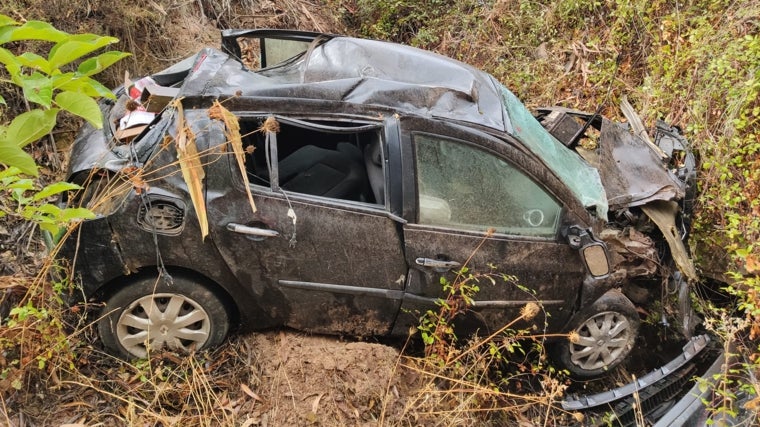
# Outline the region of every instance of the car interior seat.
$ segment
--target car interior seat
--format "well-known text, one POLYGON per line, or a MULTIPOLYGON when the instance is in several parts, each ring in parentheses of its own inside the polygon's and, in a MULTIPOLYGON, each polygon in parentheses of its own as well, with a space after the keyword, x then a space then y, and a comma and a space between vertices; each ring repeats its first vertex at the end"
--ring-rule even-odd
POLYGON ((362 155, 359 149, 350 143, 343 142, 336 145, 336 150, 332 150, 310 145, 300 148, 279 162, 278 171, 280 186, 284 189, 297 192, 321 196, 351 200, 361 200, 365 191, 367 180, 365 168, 361 161, 362 155))
POLYGON ((384 204, 384 189, 385 179, 383 169, 383 160, 381 142, 379 139, 375 139, 374 141, 366 146, 364 150, 364 160, 369 182, 374 198, 375 203, 380 204, 384 204))

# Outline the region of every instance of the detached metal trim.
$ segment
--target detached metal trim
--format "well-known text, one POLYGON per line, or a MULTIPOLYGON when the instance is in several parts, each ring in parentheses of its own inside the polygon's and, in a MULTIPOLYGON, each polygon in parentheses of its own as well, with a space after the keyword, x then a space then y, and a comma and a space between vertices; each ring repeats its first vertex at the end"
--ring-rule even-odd
POLYGON ((561 402, 562 408, 569 411, 582 410, 602 405, 631 395, 675 372, 692 359, 706 347, 710 341, 709 335, 701 335, 691 339, 683 348, 683 352, 664 366, 655 370, 632 382, 621 387, 608 391, 592 395, 566 400, 561 402))

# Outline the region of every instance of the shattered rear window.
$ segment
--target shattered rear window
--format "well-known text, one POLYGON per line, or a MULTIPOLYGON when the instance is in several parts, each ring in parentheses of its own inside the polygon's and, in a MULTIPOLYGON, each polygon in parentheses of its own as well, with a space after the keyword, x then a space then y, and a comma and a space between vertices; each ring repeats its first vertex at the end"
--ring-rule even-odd
POLYGON ((549 168, 566 184, 577 198, 587 207, 594 207, 599 218, 607 220, 608 205, 605 191, 603 187, 597 170, 590 166, 579 156, 564 146, 546 131, 511 91, 500 85, 504 107, 512 128, 512 134, 521 140, 527 148, 540 157, 549 168))

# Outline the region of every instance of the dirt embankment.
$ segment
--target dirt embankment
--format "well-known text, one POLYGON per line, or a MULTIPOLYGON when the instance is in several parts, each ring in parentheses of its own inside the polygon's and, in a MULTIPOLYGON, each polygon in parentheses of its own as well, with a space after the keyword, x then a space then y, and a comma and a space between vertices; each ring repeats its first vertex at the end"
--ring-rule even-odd
POLYGON ((404 400, 415 377, 399 365, 399 351, 389 346, 363 342, 346 342, 332 337, 310 337, 290 332, 275 332, 253 335, 245 339, 257 350, 260 376, 258 390, 264 403, 254 408, 247 416, 256 425, 312 425, 376 426, 380 419, 397 420, 404 411, 404 400))

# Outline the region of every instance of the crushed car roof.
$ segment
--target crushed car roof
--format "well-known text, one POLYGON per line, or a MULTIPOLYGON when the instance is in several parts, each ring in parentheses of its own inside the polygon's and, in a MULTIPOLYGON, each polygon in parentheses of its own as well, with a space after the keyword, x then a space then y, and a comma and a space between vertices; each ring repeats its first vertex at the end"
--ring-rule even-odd
POLYGON ((440 55, 411 47, 386 42, 339 36, 314 41, 322 41, 299 56, 276 65, 253 73, 245 69, 239 60, 212 49, 206 50, 205 57, 201 55, 195 65, 196 71, 188 77, 180 92, 188 95, 218 97, 230 96, 257 97, 283 97, 340 101, 349 103, 390 107, 403 112, 475 123, 511 133, 511 126, 503 112, 500 84, 488 74, 462 63, 440 55), (210 78, 198 68, 204 67, 215 75, 210 78), (207 61, 211 63, 207 66, 198 63, 207 61))
MULTIPOLYGON (((307 99, 377 106, 397 112, 475 124, 516 136, 568 185, 584 206, 595 208, 598 217, 606 219, 608 207, 606 195, 598 172, 578 156, 574 155, 542 128, 518 99, 507 89, 487 73, 447 57, 408 46, 386 42, 340 36, 315 35, 313 45, 302 54, 274 66, 256 71, 248 70, 239 59, 218 50, 207 48, 200 52, 181 88, 179 97, 212 99, 230 97, 307 99)), ((222 33, 225 41, 242 34, 267 34, 267 30, 227 30, 222 33)))
MULTIPOLYGON (((640 205, 652 200, 672 200, 684 196, 679 181, 663 166, 658 157, 626 130, 608 121, 602 132, 602 157, 597 161, 590 161, 567 147, 544 129, 514 94, 487 73, 445 56, 394 43, 306 32, 277 30, 223 30, 221 50, 206 48, 194 56, 152 76, 160 84, 180 85, 176 97, 195 107, 205 108, 217 99, 279 100, 309 103, 309 114, 321 101, 325 106, 323 112, 340 113, 340 103, 367 106, 367 113, 413 115, 471 124, 514 136, 564 182, 583 205, 593 210, 598 218, 606 221, 608 209, 640 205), (262 69, 248 69, 244 63, 238 38, 269 38, 294 38, 309 46, 299 54, 262 69)), ((98 144, 93 141, 85 148, 88 154, 71 166, 72 173, 96 166, 118 169, 124 159, 103 140, 98 144)))

